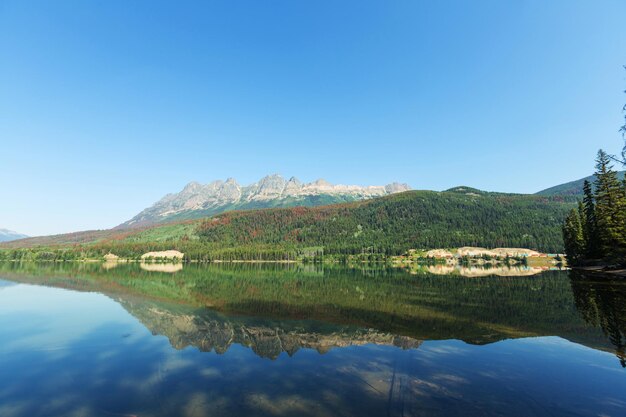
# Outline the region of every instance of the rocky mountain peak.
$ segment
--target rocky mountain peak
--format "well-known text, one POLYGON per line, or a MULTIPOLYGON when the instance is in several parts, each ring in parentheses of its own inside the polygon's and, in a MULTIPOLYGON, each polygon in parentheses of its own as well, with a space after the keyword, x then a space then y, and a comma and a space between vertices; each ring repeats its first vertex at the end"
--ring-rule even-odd
POLYGON ((286 180, 279 174, 273 174, 264 177, 257 183, 262 187, 276 187, 283 186, 286 184, 286 180))
POLYGON ((185 193, 193 193, 198 191, 202 186, 199 182, 194 181, 190 181, 183 189, 182 192, 185 193))
POLYGON ((240 186, 234 178, 229 178, 225 181, 217 180, 204 185, 195 181, 188 183, 179 193, 167 195, 150 207, 144 210, 132 219, 117 228, 136 227, 171 220, 202 217, 235 209, 327 204, 359 200, 383 196, 397 192, 405 191, 410 188, 405 184, 394 183, 384 186, 334 185, 322 178, 310 183, 303 183, 293 176, 287 181, 281 174, 271 174, 248 186, 240 186), (327 196, 323 200, 317 196, 327 196))
POLYGON ((295 177, 291 177, 287 183, 286 184, 284 190, 284 195, 294 195, 301 191, 303 185, 302 182, 295 177))

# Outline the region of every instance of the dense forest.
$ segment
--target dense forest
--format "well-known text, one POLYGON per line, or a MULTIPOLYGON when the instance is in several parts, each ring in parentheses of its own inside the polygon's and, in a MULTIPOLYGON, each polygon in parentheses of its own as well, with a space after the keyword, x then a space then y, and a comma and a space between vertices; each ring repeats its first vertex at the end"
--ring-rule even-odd
POLYGON ((600 149, 596 161, 595 183, 585 182, 583 200, 578 203, 578 207, 571 210, 566 218, 563 228, 563 235, 566 254, 571 265, 626 265, 626 178, 620 181, 611 164, 612 158, 605 152, 600 149))
POLYGON ((310 208, 300 207, 229 212, 202 220, 154 227, 146 230, 93 234, 95 240, 88 242, 83 239, 74 244, 60 236, 60 244, 51 239, 45 244, 37 240, 9 243, 0 252, 0 259, 33 259, 46 260, 98 258, 110 252, 124 258, 137 258, 147 251, 175 249, 185 253, 186 260, 212 261, 217 260, 313 260, 331 257, 365 256, 374 261, 389 255, 399 255, 410 249, 453 248, 463 246, 502 247, 521 247, 548 252, 560 252, 563 248, 561 229, 562 220, 575 204, 575 198, 495 193, 489 193, 464 187, 459 187, 445 192, 423 191, 411 191, 366 201, 310 208))

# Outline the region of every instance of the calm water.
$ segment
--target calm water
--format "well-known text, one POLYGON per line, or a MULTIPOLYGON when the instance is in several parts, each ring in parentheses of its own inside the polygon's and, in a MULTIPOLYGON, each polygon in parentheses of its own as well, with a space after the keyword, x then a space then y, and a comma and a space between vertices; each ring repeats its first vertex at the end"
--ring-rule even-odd
POLYGON ((28 265, 0 264, 0 416, 211 416, 234 415, 269 416, 626 416, 626 366, 624 350, 626 325, 626 281, 600 281, 560 270, 527 276, 528 270, 486 276, 480 271, 464 271, 473 277, 458 276, 458 271, 359 269, 269 265, 158 266, 120 265, 28 265))

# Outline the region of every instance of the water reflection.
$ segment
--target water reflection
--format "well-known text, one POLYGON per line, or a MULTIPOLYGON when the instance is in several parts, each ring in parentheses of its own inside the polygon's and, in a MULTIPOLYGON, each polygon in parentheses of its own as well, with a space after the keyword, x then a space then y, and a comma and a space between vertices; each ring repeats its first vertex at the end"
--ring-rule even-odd
POLYGON ((505 277, 528 276, 537 275, 549 270, 560 270, 556 267, 547 267, 515 266, 498 265, 496 266, 466 266, 458 264, 452 265, 447 265, 429 265, 425 266, 417 265, 409 270, 414 273, 426 272, 437 275, 459 275, 465 277, 477 277, 498 276, 505 277))
POLYGON ((312 349, 323 355, 334 348, 371 344, 385 346, 393 346, 406 349, 419 347, 422 342, 411 338, 378 331, 374 329, 366 329, 350 326, 343 326, 300 320, 272 320, 244 317, 229 317, 207 309, 192 310, 149 301, 129 302, 118 298, 121 305, 142 322, 152 333, 166 336, 173 348, 181 350, 191 346, 206 352, 214 351, 221 354, 227 352, 232 346, 237 345, 249 348, 261 358, 276 359, 283 353, 292 356, 302 349, 312 349))
POLYGON ((252 415, 263 416, 313 416, 346 415, 382 416, 509 415, 516 416, 625 415, 626 376, 612 352, 623 360, 624 330, 624 285, 556 271, 534 276, 465 278, 457 276, 413 275, 398 270, 239 265, 202 267, 188 266, 174 274, 163 271, 146 271, 137 264, 125 264, 106 270, 97 265, 0 265, 0 276, 13 281, 12 286, 0 285, 0 416, 108 416, 115 415, 164 416, 252 415))
POLYGON ((147 271, 157 272, 174 273, 180 271, 184 268, 182 263, 156 263, 140 262, 140 268, 147 271))
MULTIPOLYGON (((147 270, 136 263, 122 263, 112 269, 90 264, 0 265, 0 274, 16 281, 104 293, 115 299, 155 333, 167 335, 176 347, 192 345, 207 350, 225 351, 226 345, 217 341, 223 338, 235 344, 254 346, 257 351, 263 351, 260 344, 282 346, 287 353, 290 346, 311 347, 323 352, 333 339, 337 346, 370 342, 410 346, 412 341, 454 339, 474 344, 485 344, 505 339, 533 336, 557 336, 598 349, 615 351, 623 359, 623 347, 624 285, 594 282, 574 272, 550 271, 534 276, 490 277, 462 277, 457 275, 411 274, 401 270, 375 268, 369 269, 325 268, 314 265, 188 265, 174 274, 160 269, 147 270), (325 333, 319 331, 319 323, 325 323, 325 333), (259 339, 253 343, 253 335, 259 335, 259 339)), ((275 350, 267 357, 275 357, 279 350, 275 350)))
POLYGON ((619 359, 622 366, 626 368, 626 280, 604 277, 599 277, 595 275, 587 275, 573 270, 570 275, 573 294, 578 310, 587 323, 600 328, 614 347, 616 355, 619 359))

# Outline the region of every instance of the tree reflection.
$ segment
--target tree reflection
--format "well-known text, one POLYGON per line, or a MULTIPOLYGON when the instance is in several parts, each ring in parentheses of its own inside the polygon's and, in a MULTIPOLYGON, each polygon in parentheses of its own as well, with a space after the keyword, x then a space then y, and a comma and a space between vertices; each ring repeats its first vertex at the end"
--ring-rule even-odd
POLYGON ((591 276, 578 271, 570 271, 572 290, 576 306, 584 320, 595 326, 600 327, 615 349, 615 353, 619 360, 621 365, 626 368, 626 281, 618 279, 603 278, 596 276, 591 276))

